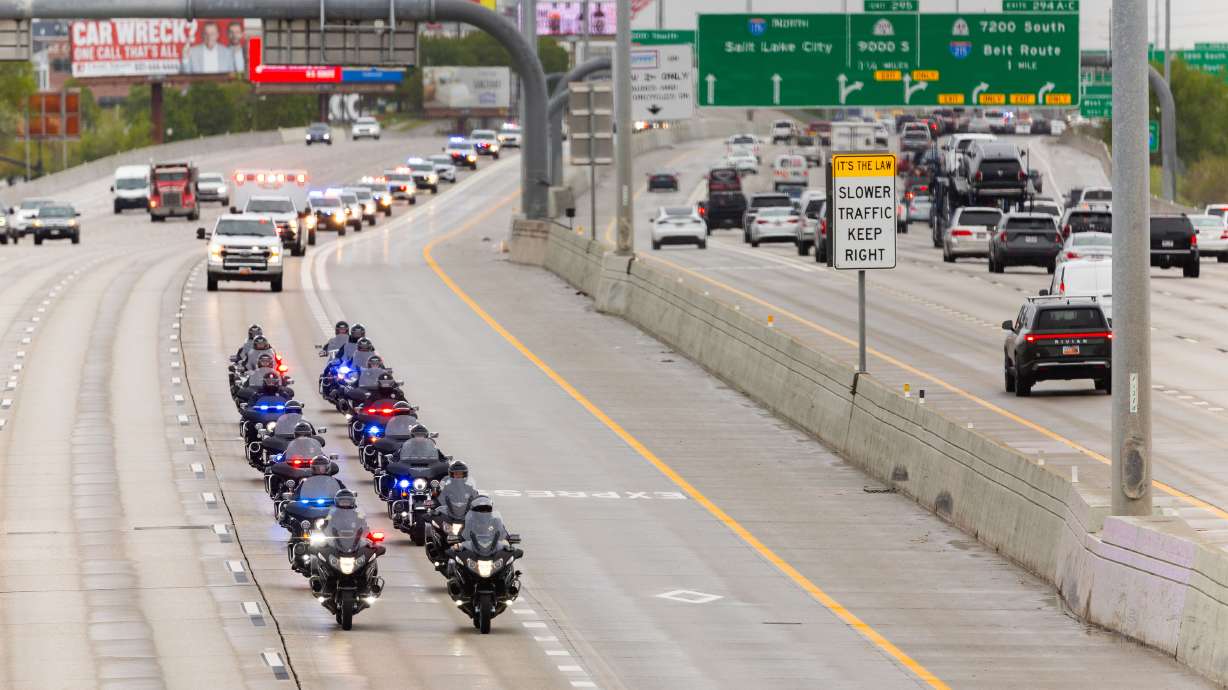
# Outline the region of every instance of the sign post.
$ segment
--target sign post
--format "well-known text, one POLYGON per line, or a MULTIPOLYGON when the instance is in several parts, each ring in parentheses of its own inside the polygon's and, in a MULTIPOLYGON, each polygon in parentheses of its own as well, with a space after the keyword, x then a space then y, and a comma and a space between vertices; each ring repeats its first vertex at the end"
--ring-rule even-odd
POLYGON ((837 270, 858 270, 859 373, 867 373, 866 340, 866 270, 894 269, 896 265, 896 156, 890 153, 836 153, 831 156, 828 168, 828 185, 830 241, 829 264, 837 270))

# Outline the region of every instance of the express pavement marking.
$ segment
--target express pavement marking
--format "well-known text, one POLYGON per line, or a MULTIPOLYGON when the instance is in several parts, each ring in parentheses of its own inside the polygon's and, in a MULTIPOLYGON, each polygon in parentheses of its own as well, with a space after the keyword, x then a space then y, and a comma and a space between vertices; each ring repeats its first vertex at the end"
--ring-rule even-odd
MULTIPOLYGON (((935 675, 842 605, 763 543, 740 523, 709 499, 539 357, 496 320, 453 280, 431 254, 437 246, 466 232, 487 216, 510 202, 514 195, 508 195, 477 217, 451 231, 428 242, 423 249, 423 259, 446 286, 485 323, 599 421, 765 559, 848 626, 860 634, 931 687, 945 689, 949 686, 935 675)), ((546 627, 525 622, 524 627, 546 627)))

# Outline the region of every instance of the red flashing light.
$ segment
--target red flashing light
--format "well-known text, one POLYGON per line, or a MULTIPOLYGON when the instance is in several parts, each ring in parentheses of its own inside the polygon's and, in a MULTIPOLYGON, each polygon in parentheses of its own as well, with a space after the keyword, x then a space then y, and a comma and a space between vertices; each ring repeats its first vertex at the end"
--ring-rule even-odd
POLYGON ((293 457, 288 461, 293 467, 297 468, 301 468, 310 465, 310 459, 301 457, 293 457))
POLYGON ((287 373, 289 369, 288 365, 282 364, 277 365, 277 371, 282 374, 287 373))
POLYGON ((383 541, 385 537, 385 533, 382 531, 373 531, 366 534, 367 539, 373 543, 377 544, 383 541))

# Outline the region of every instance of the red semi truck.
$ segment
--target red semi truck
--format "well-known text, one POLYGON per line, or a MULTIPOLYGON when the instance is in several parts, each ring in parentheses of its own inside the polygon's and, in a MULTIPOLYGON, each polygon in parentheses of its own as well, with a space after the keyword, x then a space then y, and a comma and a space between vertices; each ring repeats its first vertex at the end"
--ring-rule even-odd
POLYGON ((151 187, 148 207, 152 222, 160 222, 171 216, 183 216, 192 221, 199 220, 199 206, 196 194, 197 168, 190 162, 155 163, 151 168, 151 187))

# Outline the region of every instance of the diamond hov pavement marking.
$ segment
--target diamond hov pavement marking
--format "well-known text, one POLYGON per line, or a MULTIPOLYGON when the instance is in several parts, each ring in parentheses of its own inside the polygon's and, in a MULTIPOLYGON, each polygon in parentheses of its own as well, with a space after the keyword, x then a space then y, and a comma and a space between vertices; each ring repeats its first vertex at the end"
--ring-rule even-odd
POLYGON ((658 598, 684 603, 693 604, 706 604, 724 598, 723 596, 688 590, 674 590, 665 593, 654 595, 658 598))

